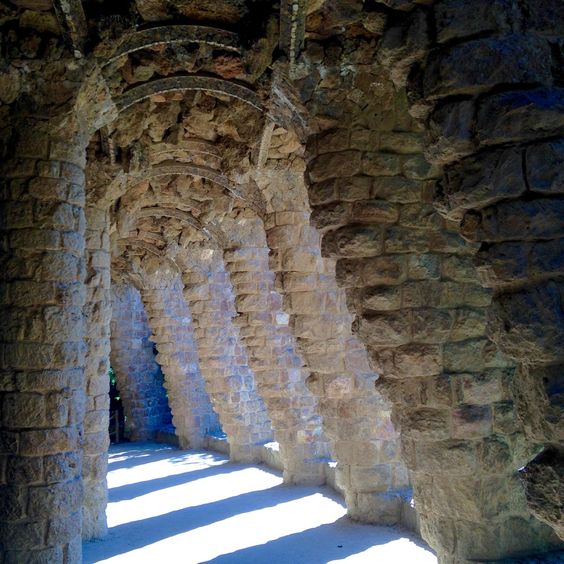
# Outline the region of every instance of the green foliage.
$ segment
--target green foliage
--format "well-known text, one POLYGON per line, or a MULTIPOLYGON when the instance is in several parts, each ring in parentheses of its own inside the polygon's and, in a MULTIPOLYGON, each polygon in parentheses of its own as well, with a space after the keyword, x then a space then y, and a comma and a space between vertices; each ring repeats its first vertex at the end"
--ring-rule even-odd
POLYGON ((114 386, 116 385, 116 377, 112 367, 110 367, 108 373, 111 385, 114 386))

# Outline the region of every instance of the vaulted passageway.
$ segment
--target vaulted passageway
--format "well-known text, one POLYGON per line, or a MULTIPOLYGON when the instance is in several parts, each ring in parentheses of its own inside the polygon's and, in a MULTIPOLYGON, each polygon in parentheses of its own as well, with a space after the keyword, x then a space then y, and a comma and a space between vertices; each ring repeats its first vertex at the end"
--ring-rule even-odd
POLYGON ((275 457, 286 484, 330 485, 343 494, 350 519, 377 525, 407 524, 406 501, 413 497, 418 520, 409 521, 435 551, 440 564, 458 564, 550 553, 564 547, 563 373, 564 321, 562 273, 563 201, 563 6, 561 0, 283 0, 276 2, 250 0, 10 0, 0 5, 0 424, 0 553, 5 562, 80 562, 82 541, 107 535, 108 368, 115 360, 133 438, 152 439, 158 427, 160 396, 165 389, 179 446, 184 449, 222 445, 233 461, 249 463, 275 457), (162 387, 154 387, 155 360, 163 376, 162 387), (265 444, 277 442, 280 456, 265 453, 265 444), (225 442, 210 436, 221 427, 225 442))

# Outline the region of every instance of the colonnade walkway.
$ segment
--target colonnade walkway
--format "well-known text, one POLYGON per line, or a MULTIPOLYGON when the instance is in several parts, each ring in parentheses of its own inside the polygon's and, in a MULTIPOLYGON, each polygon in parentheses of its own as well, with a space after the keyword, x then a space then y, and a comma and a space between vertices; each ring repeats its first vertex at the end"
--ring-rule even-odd
POLYGON ((398 528, 376 527, 354 523, 347 519, 343 501, 327 487, 283 486, 281 474, 265 466, 230 463, 225 456, 207 451, 181 451, 164 444, 148 443, 115 444, 110 448, 108 476, 109 500, 107 511, 109 534, 102 540, 85 542, 83 548, 84 563, 106 562, 110 563, 193 564, 324 564, 328 563, 415 564, 437 564, 436 556, 412 534, 398 528))

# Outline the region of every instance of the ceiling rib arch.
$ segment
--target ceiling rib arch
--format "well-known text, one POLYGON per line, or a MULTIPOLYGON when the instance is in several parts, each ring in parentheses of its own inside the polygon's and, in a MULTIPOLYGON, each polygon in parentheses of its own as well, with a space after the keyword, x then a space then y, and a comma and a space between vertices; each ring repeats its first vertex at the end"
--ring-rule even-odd
POLYGON ((150 81, 128 89, 114 100, 118 112, 121 112, 135 104, 157 94, 179 91, 196 90, 214 92, 238 99, 264 113, 267 112, 258 95, 252 90, 236 82, 214 77, 194 75, 172 76, 150 81))
POLYGON ((177 25, 157 26, 141 30, 125 35, 104 64, 104 66, 125 55, 147 48, 160 45, 195 43, 205 44, 228 51, 240 52, 239 40, 236 33, 212 27, 204 26, 176 24, 177 25))

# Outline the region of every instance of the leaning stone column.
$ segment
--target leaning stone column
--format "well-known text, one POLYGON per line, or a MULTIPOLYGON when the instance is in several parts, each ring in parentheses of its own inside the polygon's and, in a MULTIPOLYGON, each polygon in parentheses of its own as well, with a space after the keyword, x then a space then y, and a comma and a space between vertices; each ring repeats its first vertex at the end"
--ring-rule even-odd
POLYGON ((13 157, 3 162, 1 183, 0 228, 2 240, 2 274, 0 280, 0 314, 2 318, 0 368, 1 413, 0 452, 5 462, 5 471, 0 474, 0 541, 5 562, 60 562, 79 563, 81 559, 81 440, 84 411, 84 367, 85 359, 83 306, 85 302, 84 279, 84 149, 72 136, 65 137, 50 124, 29 120, 19 121, 12 147, 13 157))
POLYGON ((194 340, 191 316, 182 294, 183 288, 181 281, 176 278, 163 287, 144 288, 141 292, 153 334, 151 338, 156 344, 158 351, 157 359, 165 375, 165 384, 168 394, 173 416, 173 421, 181 448, 202 448, 207 428, 213 416, 210 403, 198 365, 198 356, 194 340))
POLYGON ((288 483, 325 483, 323 464, 326 446, 321 427, 321 419, 317 412, 317 400, 306 387, 304 382, 309 372, 302 366, 303 362, 295 350, 295 344, 288 326, 289 317, 282 309, 282 298, 274 289, 274 275, 268 270, 269 250, 265 243, 265 247, 248 247, 227 251, 224 255, 235 293, 235 303, 239 314, 234 320, 240 329, 243 341, 249 352, 249 361, 254 373, 258 391, 264 400, 273 423, 274 436, 279 443, 284 465, 284 480, 288 483))
POLYGON ((337 461, 337 484, 344 491, 349 515, 358 520, 388 525, 400 523, 405 495, 404 489, 409 488, 409 479, 400 455, 399 436, 391 422, 391 406, 373 387, 378 376, 369 368, 366 351, 352 334, 350 328, 352 317, 347 309, 345 292, 336 285, 334 262, 321 256, 320 235, 315 228, 309 225, 309 211, 288 211, 270 214, 266 221, 268 241, 274 252, 275 269, 281 274, 281 284, 295 335, 312 374, 307 383, 318 398, 325 431, 330 439, 333 455, 337 461))
POLYGON ((162 371, 155 357, 153 344, 150 340, 151 332, 139 290, 126 284, 114 284, 112 290, 111 355, 110 359, 126 417, 125 434, 131 441, 143 441, 153 439, 156 432, 170 421, 170 410, 163 382, 162 371))
MULTIPOLYGON (((194 318, 194 332, 198 346, 201 370, 213 405, 219 416, 222 427, 227 435, 230 448, 230 458, 235 461, 255 462, 261 460, 261 447, 271 438, 271 424, 266 414, 265 407, 255 387, 254 374, 249 368, 246 349, 240 340, 240 334, 232 319, 236 314, 231 286, 219 251, 206 251, 209 260, 198 260, 198 265, 182 275, 185 286, 184 294, 194 318)), ((194 256, 199 252, 194 250, 194 256)))
POLYGON ((86 325, 86 339, 85 389, 87 396, 84 426, 83 459, 82 473, 84 484, 83 526, 82 535, 84 539, 102 537, 107 531, 105 510, 107 503, 107 486, 106 482, 107 466, 109 403, 109 382, 108 371, 109 367, 111 306, 110 291, 109 212, 94 205, 86 205, 86 302, 84 310, 86 325))

